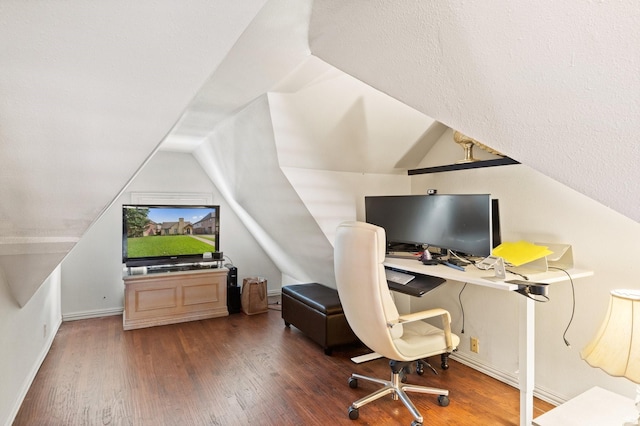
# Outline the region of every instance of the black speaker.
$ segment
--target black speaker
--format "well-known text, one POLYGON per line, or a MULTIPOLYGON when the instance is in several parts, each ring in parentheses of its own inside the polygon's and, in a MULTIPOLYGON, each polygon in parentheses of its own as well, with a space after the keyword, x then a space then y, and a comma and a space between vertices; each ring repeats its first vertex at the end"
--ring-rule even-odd
POLYGON ((231 264, 227 264, 223 265, 228 269, 228 274, 227 285, 228 287, 233 286, 237 286, 238 284, 237 279, 238 275, 237 268, 231 264))
POLYGON ((237 313, 241 312, 241 289, 238 285, 238 280, 237 268, 230 264, 225 264, 225 266, 228 270, 227 281, 227 305, 229 314, 237 313))

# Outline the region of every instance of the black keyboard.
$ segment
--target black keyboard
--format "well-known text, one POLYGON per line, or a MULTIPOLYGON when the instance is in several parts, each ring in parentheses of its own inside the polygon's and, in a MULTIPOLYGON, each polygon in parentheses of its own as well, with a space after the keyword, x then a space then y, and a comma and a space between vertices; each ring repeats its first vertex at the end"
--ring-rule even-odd
POLYGON ((414 296, 419 297, 434 289, 446 281, 444 278, 427 275, 417 274, 416 275, 415 279, 406 284, 401 284, 390 281, 387 281, 388 287, 392 290, 402 293, 414 296))

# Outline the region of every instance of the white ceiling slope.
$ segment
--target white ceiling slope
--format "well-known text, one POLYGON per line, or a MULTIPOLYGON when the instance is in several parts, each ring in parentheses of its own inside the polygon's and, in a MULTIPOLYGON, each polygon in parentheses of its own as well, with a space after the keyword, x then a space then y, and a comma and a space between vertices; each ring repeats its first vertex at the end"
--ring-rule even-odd
POLYGON ((157 0, 93 2, 80 0, 55 0, 44 2, 9 1, 0 2, 0 157, 3 161, 0 171, 0 271, 20 306, 24 305, 73 245, 117 195, 167 134, 211 73, 228 53, 242 32, 265 4, 266 0, 246 0, 241 2, 193 0, 186 4, 169 0, 157 0))
MULTIPOLYGON (((407 160, 403 154, 429 142, 433 144, 439 135, 430 138, 423 137, 435 122, 423 114, 375 90, 309 54, 307 35, 312 1, 274 0, 263 8, 187 109, 159 149, 169 151, 192 152, 236 214, 250 231, 256 240, 282 272, 285 281, 303 282, 316 281, 331 284, 334 280, 332 269, 332 245, 327 236, 337 226, 334 207, 330 219, 310 213, 310 202, 317 202, 318 182, 315 187, 313 200, 301 196, 300 181, 284 175, 282 167, 366 173, 406 173, 406 169, 397 169, 396 162, 414 161, 416 166, 422 157, 407 160), (388 143, 395 145, 394 155, 388 152, 388 143)), ((333 191, 327 202, 335 207, 336 195, 333 191)))
POLYGON ((427 152, 441 134, 434 137, 427 143, 423 136, 435 120, 374 89, 314 56, 310 56, 306 61, 269 93, 269 102, 280 166, 319 170, 382 174, 387 173, 406 174, 407 168, 416 168, 425 155, 415 156, 408 160, 403 156, 417 144, 426 145, 427 152), (409 161, 409 167, 401 168, 396 164, 409 161))
POLYGON ((637 142, 640 128, 640 10, 636 1, 602 2, 513 2, 506 0, 479 2, 456 0, 445 2, 426 2, 422 0, 368 1, 315 0, 310 25, 309 42, 312 54, 445 124, 477 139, 635 220, 640 221, 640 168, 640 149, 637 142))
POLYGON ((331 247, 288 183, 278 165, 271 114, 266 93, 293 72, 310 57, 307 40, 311 1, 289 0, 274 0, 269 3, 255 19, 211 77, 162 145, 160 149, 171 151, 191 151, 238 217, 251 232, 253 236, 282 272, 283 280, 333 282, 333 273, 327 262, 332 259, 331 247), (300 254, 300 247, 311 244, 316 257, 300 254))
POLYGON ((312 0, 270 0, 259 12, 234 45, 225 58, 214 71, 185 111, 182 117, 161 145, 162 150, 182 152, 191 152, 224 120, 234 115, 258 97, 263 95, 305 60, 310 55, 307 39, 312 0))
MULTIPOLYGON (((515 5, 507 0, 478 4, 457 0, 444 3, 407 0, 382 1, 296 0, 191 0, 186 3, 164 0, 92 2, 85 0, 53 0, 46 2, 0 1, 0 158, 4 160, 0 173, 0 274, 22 306, 102 211, 110 204, 174 126, 165 146, 191 151, 229 120, 242 124, 246 106, 261 105, 259 126, 269 127, 267 116, 282 108, 289 92, 277 89, 279 108, 266 107, 269 92, 313 55, 420 112, 473 137, 638 221, 640 217, 639 150, 636 142, 640 126, 640 15, 635 2, 551 2, 515 5)), ((433 124, 389 166, 371 158, 369 165, 377 170, 407 167, 429 148, 429 136, 443 130, 433 124)), ((353 165, 323 157, 304 165, 342 170, 353 165)), ((229 184, 234 197, 249 198, 252 193, 242 190, 242 174, 229 184)), ((347 111, 350 121, 362 121, 366 103, 355 103, 347 111)), ((333 134, 343 137, 346 131, 359 132, 341 121, 333 134)), ((238 162, 244 155, 227 144, 238 162)), ((247 209, 259 214, 253 203, 247 209)), ((273 170, 273 179, 284 182, 273 170)), ((297 160, 289 156, 288 167, 297 160)), ((321 250, 328 254, 324 239, 321 250)))
MULTIPOLYGON (((350 186, 337 184, 338 176, 327 174, 321 176, 313 171, 334 172, 357 172, 358 176, 364 174, 402 174, 407 181, 406 171, 395 168, 396 163, 418 144, 434 143, 437 137, 431 140, 423 137, 435 122, 424 115, 356 80, 313 56, 309 57, 266 95, 262 95, 227 119, 220 122, 193 154, 237 215, 282 272, 285 282, 321 282, 334 286, 332 235, 337 225, 344 220, 353 220, 355 216, 353 200, 361 196, 350 186), (394 153, 389 152, 389 144, 394 144, 394 153)), ((418 164, 422 157, 413 159, 418 164)))
MULTIPOLYGON (((343 72, 314 56, 310 57, 268 94, 269 105, 279 169, 286 177, 291 187, 286 189, 294 193, 324 234, 324 241, 333 244, 336 228, 342 221, 355 219, 364 195, 386 190, 378 181, 410 183, 406 169, 417 168, 424 157, 447 128, 436 121, 343 72)), ((281 229, 280 234, 286 234, 286 229, 281 229)), ((320 253, 310 253, 319 257, 320 253)))

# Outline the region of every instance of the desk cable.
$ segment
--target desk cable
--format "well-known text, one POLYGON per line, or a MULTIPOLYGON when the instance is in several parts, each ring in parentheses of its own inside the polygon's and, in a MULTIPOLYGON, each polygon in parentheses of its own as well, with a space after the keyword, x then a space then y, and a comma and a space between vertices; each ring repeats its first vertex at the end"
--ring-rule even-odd
POLYGON ((458 255, 455 251, 451 250, 448 250, 447 253, 449 257, 454 257, 458 259, 463 262, 468 263, 466 264, 473 263, 474 262, 469 261, 469 260, 462 257, 458 255))
POLYGON ((523 279, 528 281, 529 279, 529 277, 523 274, 505 268, 505 271, 512 274, 517 275, 523 278, 523 279))
POLYGON ((461 298, 462 293, 465 289, 467 285, 466 281, 459 293, 458 298, 460 305, 461 309, 462 321, 461 334, 464 334, 464 328, 465 318, 464 309, 461 298))
POLYGON ((530 285, 526 285, 518 284, 519 288, 514 291, 518 293, 537 302, 547 302, 551 299, 545 294, 547 290, 540 284, 533 283, 530 285))
MULTIPOLYGON (((465 314, 464 311, 464 307, 462 301, 461 296, 464 290, 465 290, 468 283, 466 281, 459 293, 458 298, 461 310, 462 319, 461 334, 464 334, 465 314)), ((469 263, 478 269, 479 269, 476 263, 472 261, 469 263)), ((459 257, 455 254, 454 252, 454 256, 459 257)))
POLYGON ((576 301, 575 298, 575 289, 572 277, 566 270, 558 267, 549 266, 548 269, 553 269, 561 271, 565 273, 569 279, 571 285, 572 295, 572 307, 570 319, 565 329, 563 334, 563 338, 564 342, 567 347, 571 348, 570 342, 567 340, 566 335, 572 323, 574 318, 576 301))
MULTIPOLYGON (((563 333, 563 338, 564 342, 567 347, 571 348, 570 342, 567 340, 566 335, 573 321, 574 316, 575 312, 575 289, 572 277, 567 271, 561 268, 549 266, 548 268, 558 270, 564 272, 567 276, 571 284, 572 294, 572 307, 571 316, 568 324, 563 333)), ((459 293, 458 298, 461 310, 462 320, 461 334, 464 334, 465 315, 464 311, 464 307, 462 301, 461 296, 467 285, 466 281, 459 293)), ((540 302, 545 302, 549 300, 547 296, 545 300, 540 300, 530 296, 532 295, 525 294, 525 296, 530 297, 532 300, 540 302)), ((528 278, 523 276, 523 278, 528 279, 528 278)), ((473 265, 477 267, 474 262, 473 265)))
MULTIPOLYGON (((548 302, 549 298, 547 294, 546 284, 530 282, 531 283, 526 283, 526 281, 529 281, 529 277, 521 273, 505 268, 505 271, 514 275, 520 276, 525 281, 518 282, 519 288, 514 291, 518 293, 537 302, 548 302)), ((471 263, 478 269, 480 269, 475 262, 471 263)), ((506 266, 512 266, 514 265, 506 264, 506 266)), ((511 280, 506 282, 512 282, 511 280)))

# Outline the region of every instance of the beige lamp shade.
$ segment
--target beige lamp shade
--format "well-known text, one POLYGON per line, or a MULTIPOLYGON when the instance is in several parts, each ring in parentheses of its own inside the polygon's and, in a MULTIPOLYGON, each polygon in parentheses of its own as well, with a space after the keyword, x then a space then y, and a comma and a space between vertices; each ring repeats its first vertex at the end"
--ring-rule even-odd
POLYGON ((600 368, 610 375, 618 377, 625 377, 640 385, 640 290, 612 290, 608 312, 596 336, 581 352, 582 358, 591 366, 600 368))

